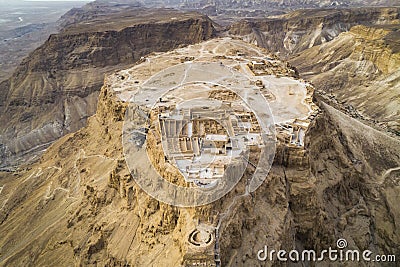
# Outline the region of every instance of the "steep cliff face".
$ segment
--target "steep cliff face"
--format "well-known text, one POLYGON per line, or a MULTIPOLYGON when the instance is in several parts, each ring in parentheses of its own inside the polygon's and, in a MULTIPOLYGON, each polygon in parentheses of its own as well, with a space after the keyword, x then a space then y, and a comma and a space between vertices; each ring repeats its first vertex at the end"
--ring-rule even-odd
POLYGON ((118 12, 129 10, 132 12, 132 9, 137 9, 136 11, 140 16, 140 8, 144 8, 142 4, 136 1, 125 1, 121 0, 117 1, 103 1, 95 0, 97 1, 90 2, 83 6, 79 8, 73 8, 60 17, 58 22, 60 26, 64 28, 64 27, 84 21, 90 20, 104 16, 108 16, 111 14, 120 13, 118 12))
POLYGON ((89 118, 87 127, 73 134, 67 135, 51 146, 39 163, 18 173, 2 175, 3 184, 1 197, 2 209, 0 221, 2 234, 0 263, 6 265, 51 265, 55 263, 65 266, 81 265, 86 266, 102 265, 107 266, 151 266, 153 261, 163 265, 177 266, 182 257, 179 247, 185 242, 181 232, 187 214, 172 207, 156 202, 139 189, 133 181, 123 157, 121 142, 122 124, 126 105, 119 101, 104 87, 100 97, 97 116, 89 118))
MULTIPOLYGON (((400 233, 396 227, 400 219, 398 206, 400 189, 398 179, 400 160, 400 142, 357 121, 319 101, 322 112, 315 118, 306 134, 306 147, 289 146, 279 141, 273 167, 261 187, 252 194, 244 194, 247 171, 234 190, 221 199, 209 205, 193 208, 177 208, 158 202, 146 194, 137 186, 125 161, 122 144, 122 131, 127 103, 122 101, 123 93, 119 85, 133 72, 139 80, 150 76, 152 68, 149 64, 142 64, 142 72, 139 66, 118 73, 107 78, 99 96, 96 114, 88 119, 88 125, 75 133, 66 135, 52 145, 38 162, 16 172, 0 174, 0 263, 9 266, 50 265, 56 262, 63 266, 181 266, 188 252, 188 236, 201 220, 215 217, 216 213, 220 213, 219 246, 223 266, 271 266, 280 262, 260 262, 257 258, 257 252, 267 246, 271 249, 325 249, 330 246, 334 248, 337 238, 346 238, 351 249, 369 249, 375 253, 400 254, 398 247, 400 233)), ((216 57, 217 62, 225 59, 214 55, 223 49, 238 51, 226 44, 217 42, 213 53, 203 53, 213 50, 209 41, 191 49, 201 52, 204 61, 205 55, 216 57)), ((170 60, 162 60, 162 64, 175 65, 181 62, 178 52, 173 51, 163 55, 170 60)), ((255 47, 249 46, 247 52, 253 51, 255 47)), ((234 58, 238 53, 228 53, 234 58)))
MULTIPOLYGON (((6 265, 49 265, 56 262, 64 266, 78 265, 89 266, 180 266, 184 262, 188 249, 188 238, 200 219, 215 217, 217 211, 227 212, 221 231, 221 251, 225 263, 231 258, 229 247, 239 248, 244 233, 256 225, 261 234, 259 240, 255 240, 249 235, 249 241, 262 247, 268 234, 268 244, 280 242, 287 206, 282 169, 278 166, 268 180, 268 185, 253 198, 249 195, 237 198, 234 196, 244 192, 245 178, 230 195, 210 205, 194 208, 180 209, 158 202, 146 194, 137 186, 125 161, 122 144, 122 131, 127 103, 121 101, 119 97, 123 92, 116 80, 123 84, 127 80, 132 83, 136 81, 127 79, 129 72, 142 81, 147 80, 151 74, 152 68, 146 62, 133 68, 108 77, 100 94, 96 114, 89 118, 87 126, 75 133, 67 135, 56 142, 48 149, 39 162, 17 172, 1 174, 0 215, 0 263, 6 265), (237 218, 243 208, 249 212, 248 217, 242 217, 236 224, 237 218), (273 218, 266 217, 270 211, 277 211, 273 218), (241 223, 245 223, 248 230, 241 230, 241 223), (231 225, 239 226, 232 230, 231 225), (270 223, 263 223, 267 218, 270 223)), ((238 46, 228 42, 217 41, 203 43, 190 49, 199 56, 199 61, 205 60, 207 56, 217 62, 217 67, 223 58, 217 55, 225 50, 230 52, 226 54, 235 57, 238 47, 251 54, 255 48, 242 43, 238 46), (200 51, 215 51, 209 53, 200 51)), ((166 68, 175 65, 182 66, 181 61, 186 59, 189 54, 180 55, 176 50, 168 53, 155 55, 151 58, 159 58, 155 69, 166 68)), ((196 72, 189 75, 191 79, 199 75, 204 72, 196 72)), ((251 247, 246 247, 240 255, 245 252, 250 255, 251 247)), ((128 87, 127 92, 133 89, 128 87)))
POLYGON ((343 33, 331 42, 308 49, 299 54, 294 55, 291 59, 291 63, 297 66, 300 73, 305 77, 313 82, 320 91, 319 96, 339 108, 356 117, 389 131, 396 135, 400 133, 399 109, 400 104, 398 96, 400 92, 399 82, 400 76, 399 68, 400 64, 399 34, 400 24, 371 26, 354 26, 348 33, 343 33))
MULTIPOLYGON (((225 266, 281 266, 279 262, 261 262, 257 260, 257 251, 267 246, 269 251, 283 249, 289 251, 295 248, 299 251, 306 249, 313 249, 320 252, 329 247, 335 248, 337 240, 344 238, 348 243, 348 249, 363 251, 370 250, 373 254, 400 255, 398 245, 400 234, 397 226, 399 222, 399 209, 396 204, 399 200, 400 145, 399 141, 369 127, 321 102, 321 112, 313 122, 306 136, 307 144, 305 149, 283 150, 279 149, 274 165, 265 183, 252 198, 244 199, 235 205, 233 216, 227 219, 225 231, 221 244, 225 266), (279 161, 279 153, 283 153, 283 157, 290 160, 279 161)), ((332 266, 332 262, 319 262, 317 266, 332 266)), ((380 263, 371 263, 368 266, 383 266, 380 263)), ((361 261, 358 266, 367 266, 361 261)))
POLYGON ((399 247, 393 244, 398 244, 400 235, 397 225, 400 217, 398 207, 395 203, 399 202, 399 186, 398 182, 400 161, 399 153, 400 145, 399 141, 369 127, 321 102, 323 113, 314 123, 308 134, 308 143, 307 150, 309 154, 312 173, 316 178, 315 182, 318 202, 322 207, 325 218, 322 228, 336 238, 346 238, 350 246, 362 250, 369 249, 377 253, 383 253, 399 255, 399 247))
POLYGON ((67 133, 81 128, 85 123, 87 118, 94 114, 98 93, 103 82, 104 74, 131 64, 139 60, 144 56, 154 51, 166 51, 179 46, 199 42, 213 36, 214 30, 212 23, 208 18, 196 13, 185 13, 169 10, 139 10, 129 11, 125 11, 87 21, 76 23, 64 29, 59 34, 51 35, 44 45, 37 49, 28 57, 24 60, 10 79, 0 84, 1 97, 0 138, 2 150, 0 166, 14 165, 21 161, 29 159, 37 152, 45 148, 50 143, 67 133))
POLYGON ((352 26, 362 24, 379 24, 398 23, 399 15, 399 8, 358 8, 356 9, 348 9, 300 10, 287 14, 273 18, 261 19, 247 19, 234 24, 230 28, 230 33, 239 37, 249 42, 254 43, 271 51, 278 52, 283 56, 287 56, 324 43, 331 41, 341 33, 349 30, 352 26))

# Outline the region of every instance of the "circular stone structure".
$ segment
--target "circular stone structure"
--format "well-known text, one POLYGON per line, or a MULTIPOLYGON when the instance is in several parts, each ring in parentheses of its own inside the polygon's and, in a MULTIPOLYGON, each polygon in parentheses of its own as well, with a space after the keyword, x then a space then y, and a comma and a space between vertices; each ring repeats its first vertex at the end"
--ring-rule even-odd
POLYGON ((251 164, 255 169, 253 176, 247 180, 246 193, 253 192, 260 186, 267 176, 275 155, 275 125, 269 105, 257 86, 253 85, 247 76, 232 68, 213 62, 188 62, 170 67, 159 72, 143 83, 130 99, 130 104, 126 113, 123 131, 123 145, 126 161, 137 184, 146 192, 158 200, 176 206, 186 207, 204 205, 216 201, 232 190, 242 177, 247 165, 251 164), (149 158, 146 135, 150 131, 154 131, 162 145, 166 161, 178 170, 190 186, 181 186, 166 180, 157 169, 158 162, 149 158), (259 151, 258 162, 254 163, 249 160, 249 154, 252 147, 259 151))
POLYGON ((214 240, 213 234, 203 229, 195 229, 194 231, 190 233, 188 241, 192 245, 199 248, 203 248, 208 246, 212 244, 214 240))

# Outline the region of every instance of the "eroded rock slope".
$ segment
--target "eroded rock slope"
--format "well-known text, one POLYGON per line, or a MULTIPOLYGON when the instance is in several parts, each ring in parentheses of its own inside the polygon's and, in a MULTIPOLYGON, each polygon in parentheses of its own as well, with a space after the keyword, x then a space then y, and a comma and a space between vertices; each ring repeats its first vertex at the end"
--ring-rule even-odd
POLYGON ((400 136, 400 123, 399 119, 400 111, 399 88, 400 74, 399 70, 400 62, 400 52, 399 39, 400 24, 391 24, 393 25, 359 26, 352 27, 349 32, 341 34, 331 42, 306 50, 292 57, 291 62, 297 66, 300 73, 306 78, 311 80, 319 90, 318 95, 336 107, 346 112, 355 118, 362 119, 364 122, 389 132, 396 136, 400 136))
POLYGON ((230 34, 236 35, 245 40, 274 52, 278 52, 284 57, 327 42, 331 41, 341 33, 349 31, 351 27, 356 25, 385 24, 399 23, 399 7, 392 7, 390 8, 363 8, 341 9, 310 9, 298 10, 281 16, 259 19, 245 19, 230 26, 230 34))

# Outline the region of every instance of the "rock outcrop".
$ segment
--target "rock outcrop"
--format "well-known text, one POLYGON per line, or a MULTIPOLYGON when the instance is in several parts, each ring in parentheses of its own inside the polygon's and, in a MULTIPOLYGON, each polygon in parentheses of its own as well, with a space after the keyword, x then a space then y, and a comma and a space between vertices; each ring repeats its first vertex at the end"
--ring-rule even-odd
POLYGON ((107 16, 102 16, 69 25, 58 34, 51 35, 47 41, 22 62, 10 79, 0 83, 1 98, 0 135, 0 166, 11 166, 32 158, 36 153, 44 149, 51 143, 67 133, 75 131, 85 125, 87 118, 95 113, 97 99, 105 74, 132 64, 153 51, 166 51, 181 46, 206 40, 214 35, 213 23, 205 16, 195 13, 186 13, 167 9, 161 10, 132 9, 112 13, 107 16))
POLYGON ((284 15, 262 19, 246 19, 233 24, 230 28, 229 32, 249 42, 254 43, 271 51, 275 52, 279 52, 281 56, 286 56, 301 52, 306 49, 331 41, 341 33, 350 30, 351 26, 367 24, 394 24, 399 22, 399 8, 393 7, 391 8, 364 8, 342 9, 298 10, 284 15))
POLYGON ((400 24, 390 24, 392 25, 355 26, 348 32, 341 34, 331 42, 305 50, 301 53, 292 56, 290 60, 292 64, 296 65, 302 76, 312 81, 319 90, 318 96, 351 116, 362 120, 368 124, 390 132, 396 136, 400 136, 400 122, 399 118, 400 110, 400 104, 398 96, 400 92, 399 82, 400 76, 400 57, 399 36, 400 24))

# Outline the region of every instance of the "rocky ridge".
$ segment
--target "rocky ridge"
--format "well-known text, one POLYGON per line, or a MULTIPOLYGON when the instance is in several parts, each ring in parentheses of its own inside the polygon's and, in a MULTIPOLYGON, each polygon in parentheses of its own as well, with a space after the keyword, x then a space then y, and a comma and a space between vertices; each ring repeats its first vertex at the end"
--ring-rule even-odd
POLYGON ((312 81, 319 90, 318 96, 340 109, 372 126, 389 132, 396 136, 400 135, 399 107, 400 103, 397 97, 400 92, 398 84, 400 74, 398 68, 400 64, 399 36, 400 24, 391 24, 393 25, 355 26, 348 32, 340 34, 337 38, 328 43, 308 49, 299 54, 294 55, 291 59, 291 63, 296 65, 301 75, 312 81))
POLYGON ((237 22, 230 26, 229 33, 243 39, 248 42, 256 44, 273 52, 279 52, 281 57, 286 57, 303 51, 306 49, 331 41, 341 33, 349 31, 351 27, 356 25, 385 24, 395 24, 399 22, 399 8, 395 7, 388 8, 364 8, 342 9, 321 9, 299 10, 279 16, 262 19, 247 19, 237 22))
MULTIPOLYGON (((238 1, 220 0, 208 0, 204 1, 194 0, 169 0, 165 1, 151 0, 144 0, 136 2, 138 3, 146 5, 153 5, 162 4, 175 7, 179 6, 189 8, 200 8, 210 6, 216 6, 221 13, 226 10, 265 9, 273 9, 290 10, 304 8, 316 8, 339 7, 352 7, 375 6, 393 6, 399 3, 394 0, 352 0, 354 1, 346 0, 339 1, 325 0, 253 0, 238 1)), ((130 2, 128 1, 120 1, 123 2, 130 2)))

